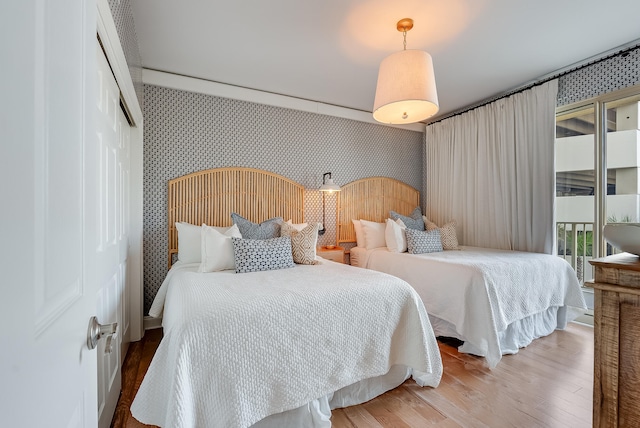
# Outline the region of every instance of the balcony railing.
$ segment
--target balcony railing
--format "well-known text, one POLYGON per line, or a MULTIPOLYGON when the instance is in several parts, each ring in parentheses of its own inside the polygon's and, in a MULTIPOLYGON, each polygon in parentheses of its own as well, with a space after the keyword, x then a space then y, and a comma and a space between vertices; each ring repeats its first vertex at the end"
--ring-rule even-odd
POLYGON ((556 222, 557 244, 557 255, 564 258, 569 262, 576 272, 579 282, 583 285, 585 281, 593 280, 593 270, 589 262, 592 258, 593 230, 593 223, 583 222, 556 222))

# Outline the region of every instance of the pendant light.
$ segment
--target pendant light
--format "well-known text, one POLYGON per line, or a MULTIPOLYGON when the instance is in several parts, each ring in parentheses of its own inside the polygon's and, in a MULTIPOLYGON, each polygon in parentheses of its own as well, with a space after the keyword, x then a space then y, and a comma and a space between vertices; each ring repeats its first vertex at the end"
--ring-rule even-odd
POLYGON ((380 122, 390 124, 406 124, 422 121, 436 114, 439 109, 432 58, 428 53, 423 51, 406 49, 406 34, 413 26, 413 20, 408 17, 397 22, 397 30, 402 32, 404 37, 404 50, 390 55, 381 62, 379 70, 373 112, 374 119, 380 122))

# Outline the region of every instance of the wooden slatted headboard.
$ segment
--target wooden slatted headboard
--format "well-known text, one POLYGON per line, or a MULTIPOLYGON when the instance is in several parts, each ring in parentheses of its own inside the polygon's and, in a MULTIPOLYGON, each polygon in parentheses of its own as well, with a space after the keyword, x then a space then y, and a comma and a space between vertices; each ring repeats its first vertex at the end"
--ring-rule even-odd
POLYGON ((230 214, 234 212, 251 221, 258 223, 273 217, 280 216, 286 221, 290 219, 295 223, 304 223, 304 187, 288 178, 263 170, 237 167, 228 167, 200 171, 170 180, 168 184, 168 227, 169 243, 168 264, 171 268, 173 255, 178 252, 178 237, 175 222, 187 222, 195 225, 230 226, 232 222, 230 214))
POLYGON ((420 195, 419 191, 405 183, 395 179, 386 177, 370 177, 351 182, 341 187, 338 198, 337 209, 337 231, 336 244, 356 242, 355 231, 353 226, 352 219, 363 219, 378 222, 384 222, 389 216, 389 211, 392 210, 404 215, 409 215, 420 203, 420 195))

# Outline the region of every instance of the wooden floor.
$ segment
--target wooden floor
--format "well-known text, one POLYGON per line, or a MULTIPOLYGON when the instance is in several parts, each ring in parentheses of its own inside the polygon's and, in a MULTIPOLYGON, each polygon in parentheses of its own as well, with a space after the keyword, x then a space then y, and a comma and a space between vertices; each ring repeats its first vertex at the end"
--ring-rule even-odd
MULTIPOLYGON (((491 370, 486 367, 484 359, 457 352, 455 347, 439 341, 444 367, 443 379, 437 388, 419 387, 410 379, 397 388, 361 405, 332 411, 333 427, 359 427, 363 428, 388 427, 423 427, 427 426, 450 427, 590 427, 592 414, 593 358, 593 328, 571 322, 566 331, 557 331, 547 337, 538 339, 515 355, 504 356, 496 368, 491 370)), ((112 424, 114 428, 146 427, 131 416, 129 408, 161 338, 161 330, 147 331, 142 341, 131 344, 123 368, 123 389, 112 424)))

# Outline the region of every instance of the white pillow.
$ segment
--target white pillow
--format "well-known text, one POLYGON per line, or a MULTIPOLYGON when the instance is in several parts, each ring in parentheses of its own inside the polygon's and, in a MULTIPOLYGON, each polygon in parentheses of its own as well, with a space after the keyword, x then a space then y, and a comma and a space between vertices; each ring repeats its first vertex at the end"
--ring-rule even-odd
POLYGON ((295 231, 301 231, 308 226, 308 223, 293 224, 291 219, 290 219, 285 222, 290 226, 291 226, 297 230, 295 231))
MULTIPOLYGON (((178 259, 185 263, 200 263, 202 259, 201 252, 202 227, 185 222, 176 222, 175 224, 178 234, 178 259)), ((231 227, 216 227, 210 226, 217 231, 223 234, 227 232, 231 227)))
POLYGON ((365 238, 362 226, 360 222, 360 220, 354 220, 352 219, 356 236, 356 244, 358 247, 365 248, 366 246, 365 238))
POLYGON ((178 259, 185 263, 197 263, 201 262, 201 226, 197 226, 189 223, 181 222, 175 223, 178 234, 178 259))
POLYGON ((365 249, 372 249, 386 246, 385 233, 386 223, 381 223, 373 222, 361 219, 360 221, 364 233, 365 245, 365 249))
POLYGON ((407 251, 406 227, 403 221, 400 219, 395 220, 391 219, 386 220, 385 236, 386 246, 390 252, 397 252, 401 253, 407 251))
POLYGON ((234 255, 234 251, 231 237, 242 238, 240 231, 236 225, 229 227, 226 232, 222 233, 215 229, 223 229, 208 226, 203 223, 201 237, 201 248, 202 260, 198 272, 212 272, 231 269, 235 269, 234 255))

